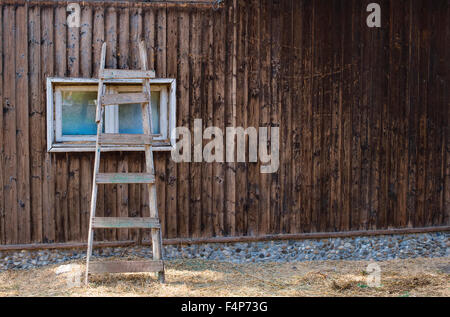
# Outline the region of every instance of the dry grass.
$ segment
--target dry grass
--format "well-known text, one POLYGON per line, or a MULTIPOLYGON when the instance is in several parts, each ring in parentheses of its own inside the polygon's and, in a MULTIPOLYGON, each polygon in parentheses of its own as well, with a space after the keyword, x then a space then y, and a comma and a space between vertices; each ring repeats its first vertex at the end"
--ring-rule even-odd
MULTIPOLYGON (((381 288, 372 288, 367 286, 367 261, 323 261, 290 263, 244 264, 239 265, 200 260, 170 261, 166 262, 166 284, 161 285, 156 280, 154 274, 110 274, 92 276, 89 287, 80 287, 68 288, 65 274, 56 275, 55 270, 58 265, 24 271, 11 270, 0 273, 0 296, 246 296, 441 296, 448 297, 450 293, 450 258, 396 260, 379 262, 381 269, 381 288)), ((83 261, 73 261, 72 263, 84 265, 83 261)))

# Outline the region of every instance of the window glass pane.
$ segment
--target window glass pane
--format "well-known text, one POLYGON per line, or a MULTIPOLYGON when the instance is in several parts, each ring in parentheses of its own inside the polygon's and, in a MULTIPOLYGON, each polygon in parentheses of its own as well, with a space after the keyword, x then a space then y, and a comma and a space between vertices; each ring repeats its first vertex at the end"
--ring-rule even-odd
MULTIPOLYGON (((128 104, 124 105, 119 105, 119 133, 136 134, 142 134, 143 132, 142 119, 141 104, 128 104)), ((160 96, 160 91, 153 91, 151 94, 152 121, 153 134, 159 134, 160 132, 159 112, 160 96)))
POLYGON ((95 135, 96 133, 95 113, 96 109, 95 105, 95 101, 97 97, 97 92, 93 91, 62 91, 62 135, 95 135))

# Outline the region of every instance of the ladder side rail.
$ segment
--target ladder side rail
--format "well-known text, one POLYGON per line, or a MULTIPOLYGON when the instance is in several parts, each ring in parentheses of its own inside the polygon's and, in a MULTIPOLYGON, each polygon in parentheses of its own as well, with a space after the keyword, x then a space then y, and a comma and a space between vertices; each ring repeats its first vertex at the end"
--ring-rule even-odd
MULTIPOLYGON (((103 88, 104 83, 103 79, 100 78, 99 80, 97 97, 96 118, 96 123, 100 123, 102 105, 101 104, 102 100, 102 96, 104 93, 103 88)), ((103 71, 105 67, 106 53, 106 45, 105 41, 102 45, 101 54, 101 59, 100 64, 99 75, 103 71)))
MULTIPOLYGON (((149 103, 142 103, 142 113, 144 134, 152 135, 153 131, 152 126, 151 97, 150 80, 147 78, 143 80, 143 92, 148 94, 149 103)), ((162 260, 162 250, 161 229, 157 229, 151 228, 152 242, 153 260, 162 260)), ((156 184, 148 184, 149 201, 150 217, 159 219, 157 207, 157 201, 156 184)), ((155 174, 152 146, 151 144, 145 146, 146 173, 150 173, 155 174)), ((141 64, 141 70, 147 70, 147 58, 144 41, 140 41, 139 45, 141 64)), ((158 273, 158 278, 160 282, 165 283, 164 269, 158 273)))
MULTIPOLYGON (((102 96, 105 92, 105 86, 103 80, 99 80, 98 88, 97 103, 96 113, 97 133, 95 155, 93 177, 91 202, 90 211, 89 227, 88 236, 88 248, 86 258, 85 285, 89 284, 88 283, 89 273, 89 264, 92 253, 94 233, 93 224, 93 220, 95 216, 96 204, 97 199, 98 185, 96 181, 96 177, 99 171, 100 163, 101 147, 99 141, 99 137, 102 132, 103 126, 103 117, 104 107, 101 106, 101 102, 102 96)), ((100 69, 99 72, 105 67, 106 49, 106 43, 103 43, 101 53, 100 69)))

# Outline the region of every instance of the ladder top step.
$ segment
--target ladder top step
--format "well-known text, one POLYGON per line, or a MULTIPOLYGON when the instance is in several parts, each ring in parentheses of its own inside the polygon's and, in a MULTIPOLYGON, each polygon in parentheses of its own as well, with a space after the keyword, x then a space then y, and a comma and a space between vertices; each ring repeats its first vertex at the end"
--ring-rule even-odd
POLYGON ((155 78, 155 71, 151 70, 135 70, 113 69, 104 69, 99 71, 99 78, 102 79, 146 79, 155 78))
POLYGON ((145 134, 125 134, 107 133, 103 133, 99 135, 99 143, 102 145, 106 144, 109 145, 152 145, 152 136, 145 134))
POLYGON ((148 103, 149 101, 149 97, 147 93, 123 93, 121 94, 106 94, 102 96, 102 105, 114 105, 127 104, 144 103, 148 103))
POLYGON ((155 183, 155 176, 150 173, 96 173, 96 183, 99 184, 148 184, 155 183))
POLYGON ((160 228, 160 221, 156 218, 145 217, 141 218, 135 217, 93 217, 93 228, 145 228, 160 228))
POLYGON ((113 261, 97 262, 93 262, 89 264, 89 273, 126 273, 149 272, 160 272, 164 270, 163 261, 159 260, 155 260, 151 261, 113 261))

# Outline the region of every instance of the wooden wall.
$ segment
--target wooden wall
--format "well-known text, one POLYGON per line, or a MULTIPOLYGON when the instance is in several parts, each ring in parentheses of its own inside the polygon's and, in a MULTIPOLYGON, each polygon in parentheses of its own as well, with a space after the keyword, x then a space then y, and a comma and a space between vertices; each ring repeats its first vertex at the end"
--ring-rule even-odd
MULTIPOLYGON (((107 41, 107 67, 138 68, 138 39, 146 39, 150 63, 159 77, 177 78, 177 124, 192 127, 194 118, 202 118, 204 126, 279 126, 281 133, 280 170, 273 174, 259 174, 259 164, 251 163, 173 163, 168 152, 155 153, 159 212, 165 238, 259 235, 265 234, 342 231, 450 225, 450 91, 450 8, 448 0, 379 0, 382 10, 382 28, 366 27, 366 4, 372 1, 346 0, 269 0, 259 1, 229 0, 222 9, 193 5, 121 4, 82 2, 81 28, 67 28, 65 1, 38 4, 34 1, 0 2, 0 52, 0 98, 4 107, 0 114, 0 244, 86 241, 94 153, 46 153, 46 112, 45 81, 48 76, 93 77, 97 75, 101 43, 107 41)), ((137 185, 101 185, 99 191, 98 216, 132 216, 149 214, 144 187, 137 185)), ((140 171, 143 167, 143 153, 110 153, 103 156, 101 171, 140 171)), ((140 235, 136 230, 97 230, 96 240, 135 239, 140 235)))

